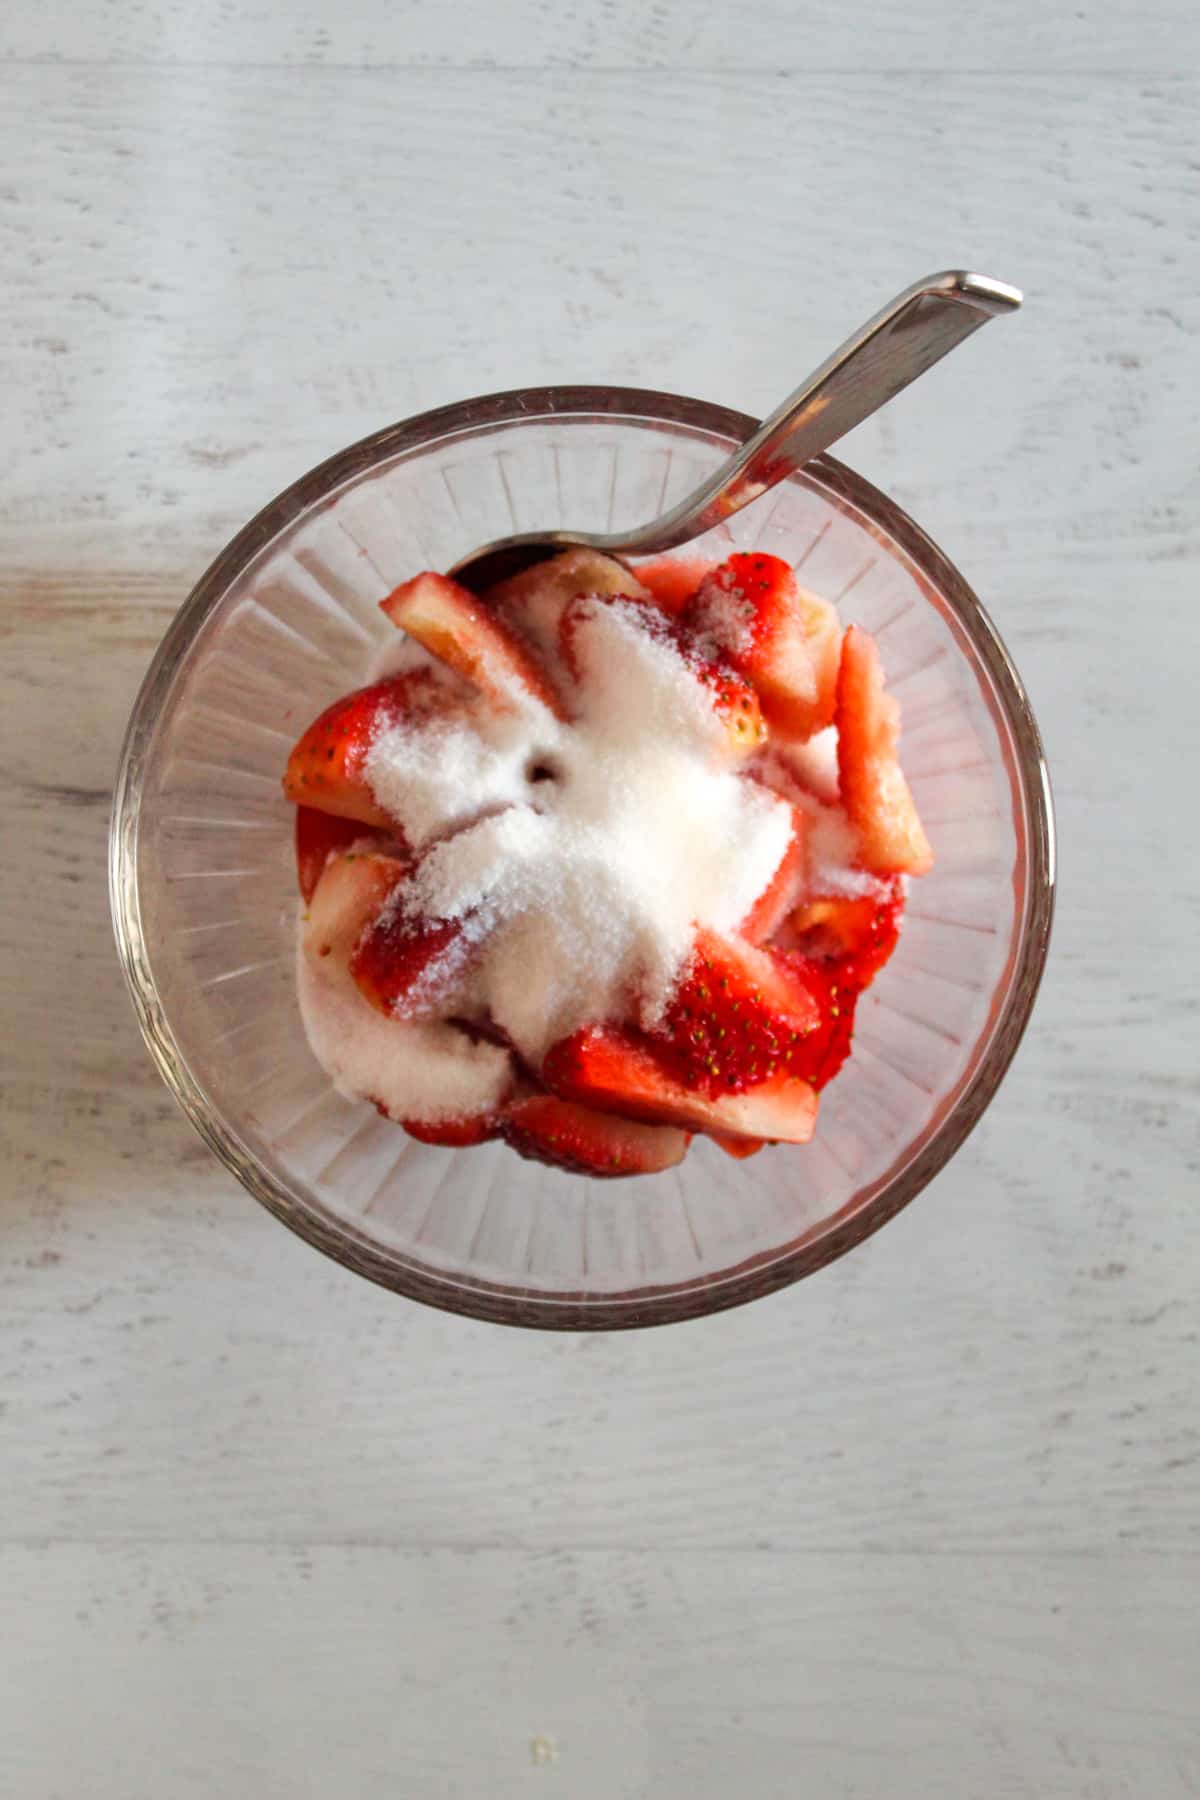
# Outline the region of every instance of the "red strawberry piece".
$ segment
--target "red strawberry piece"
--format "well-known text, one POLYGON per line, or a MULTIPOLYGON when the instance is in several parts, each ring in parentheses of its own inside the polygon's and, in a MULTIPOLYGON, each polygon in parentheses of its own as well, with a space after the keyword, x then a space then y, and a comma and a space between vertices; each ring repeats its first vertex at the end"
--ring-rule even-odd
POLYGON ((331 854, 369 836, 361 821, 340 817, 302 805, 296 808, 295 837, 295 852, 299 889, 305 901, 310 901, 331 854))
POLYGON ((545 672, 526 648, 488 605, 446 576, 427 571, 396 588, 380 605, 390 619, 487 697, 496 708, 510 711, 533 699, 558 716, 563 716, 561 704, 545 672))
POLYGON ((744 1087, 741 1091, 710 1098, 674 1078, 646 1039, 615 1029, 586 1028, 552 1046, 543 1064, 543 1079, 561 1097, 625 1117, 675 1125, 686 1131, 715 1131, 728 1135, 806 1143, 815 1129, 818 1096, 807 1081, 780 1073, 744 1087))
POLYGON ((304 930, 304 950, 311 959, 325 964, 330 973, 349 971, 354 951, 365 930, 378 916, 392 893, 407 878, 408 866, 405 861, 378 851, 349 851, 329 857, 313 891, 304 930))
POLYGON ((807 823, 804 813, 793 807, 793 830, 776 871, 739 928, 739 936, 751 945, 762 945, 773 937, 793 907, 804 875, 805 857, 804 846, 807 823))
POLYGON ((636 571, 639 580, 649 592, 657 606, 668 615, 675 616, 681 614, 713 567, 710 561, 692 558, 664 556, 638 565, 636 571))
POLYGON ((820 1090, 837 1074, 850 1052, 858 990, 852 969, 837 962, 818 963, 802 957, 779 952, 779 961, 790 965, 813 996, 819 1009, 819 1023, 814 1030, 791 1045, 787 1060, 788 1072, 809 1081, 815 1090, 820 1090))
POLYGON ((362 688, 335 702, 313 722, 291 751, 283 781, 285 797, 301 805, 373 826, 390 827, 389 816, 375 799, 365 776, 365 760, 377 733, 397 723, 427 719, 451 702, 444 682, 430 669, 415 669, 362 688))
POLYGON ((713 642, 734 668, 755 684, 767 725, 785 735, 803 739, 830 722, 834 707, 839 629, 836 612, 829 604, 799 588, 789 564, 772 555, 737 553, 706 577, 683 615, 683 625, 702 641, 713 642))
POLYGON ((380 1011, 397 1018, 424 1017, 435 1011, 468 965, 472 944, 460 919, 436 919, 407 913, 402 895, 394 897, 362 934, 351 960, 351 974, 364 996, 380 1011))
POLYGON ((788 918, 788 944, 813 959, 840 960, 845 978, 861 989, 866 987, 891 956, 897 941, 905 902, 898 876, 885 883, 882 894, 854 897, 838 896, 814 899, 794 909, 788 918))
POLYGON ((500 1121, 493 1115, 482 1115, 453 1117, 437 1121, 419 1121, 405 1118, 399 1121, 410 1136, 419 1141, 431 1145, 458 1148, 474 1146, 501 1135, 500 1121))
POLYGON ((897 757, 900 717, 898 703, 886 693, 882 667, 873 638, 858 626, 849 628, 843 642, 837 692, 838 765, 842 802, 859 835, 862 866, 881 875, 896 873, 925 874, 933 864, 933 854, 897 757))
POLYGON ((809 988, 791 967, 771 952, 706 930, 697 935, 694 953, 660 1025, 649 1034, 660 1059, 682 1085, 710 1096, 739 1091, 767 1080, 785 1067, 792 1049, 820 1024, 820 1012, 809 988))
POLYGON ((765 1147, 766 1140, 753 1138, 738 1138, 715 1132, 709 1132, 709 1137, 714 1144, 732 1158, 743 1160, 753 1156, 765 1147))
POLYGON ((590 1176, 613 1177, 655 1173, 681 1163, 689 1143, 688 1133, 672 1126, 636 1122, 549 1095, 537 1095, 510 1106, 504 1132, 509 1143, 524 1157, 590 1176))
POLYGON ((709 693, 715 714, 724 728, 727 752, 737 759, 748 757, 760 749, 767 735, 758 696, 753 686, 723 660, 697 657, 685 639, 681 644, 688 665, 709 693))

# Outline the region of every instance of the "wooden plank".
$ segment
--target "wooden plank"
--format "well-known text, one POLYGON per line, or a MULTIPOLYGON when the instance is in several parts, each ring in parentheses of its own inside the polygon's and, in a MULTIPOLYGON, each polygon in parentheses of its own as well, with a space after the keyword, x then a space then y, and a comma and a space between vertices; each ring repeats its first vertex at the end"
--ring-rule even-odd
POLYGON ((1187 49, 1196 45, 1194 16, 1176 0, 1157 0, 1138 12, 1116 0, 1103 0, 1086 14, 1040 7, 1030 0, 951 11, 942 0, 917 0, 901 12, 880 0, 868 0, 854 8, 799 8, 784 0, 761 0, 750 16, 734 15, 716 0, 663 0, 654 6, 556 5, 553 0, 511 0, 503 6, 470 0, 449 10, 432 0, 413 0, 401 7, 375 0, 333 10, 320 0, 298 0, 284 9, 255 0, 235 8, 184 4, 182 0, 111 0, 103 7, 76 9, 62 0, 41 7, 11 9, 0 36, 0 55, 48 60, 321 64, 425 67, 646 69, 656 73, 703 68, 726 72, 791 68, 810 74, 853 73, 864 69, 1024 71, 1175 71, 1189 66, 1187 49))
POLYGON ((1035 1794, 1044 1800, 1186 1800, 1200 1779, 1194 1712, 1194 1618, 1178 1575, 1159 1558, 961 1558, 574 1553, 436 1553, 226 1546, 11 1548, 0 1554, 0 1604, 21 1626, 0 1647, 0 1766, 9 1792, 45 1800, 127 1800, 133 1795, 253 1794, 256 1800, 318 1800, 334 1791, 372 1800, 401 1795, 525 1796, 543 1791, 591 1800, 745 1793, 769 1800, 810 1793, 834 1800, 898 1793, 936 1800, 1035 1794))

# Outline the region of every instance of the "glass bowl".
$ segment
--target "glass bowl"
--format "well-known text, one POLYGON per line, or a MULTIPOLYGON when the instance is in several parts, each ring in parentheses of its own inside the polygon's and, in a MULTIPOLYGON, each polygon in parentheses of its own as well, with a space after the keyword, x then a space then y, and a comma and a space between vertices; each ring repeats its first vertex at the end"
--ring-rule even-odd
POLYGON ((698 554, 761 546, 798 565, 805 583, 876 634, 892 688, 904 705, 903 761, 937 856, 934 873, 914 887, 898 951, 861 1006, 851 1060, 824 1095, 815 1141, 736 1162, 699 1137, 681 1168, 657 1176, 598 1182, 525 1162, 500 1143, 458 1151, 425 1146, 333 1090, 308 1048, 293 987, 297 908, 291 819, 279 782, 290 743, 328 702, 361 682, 378 641, 392 631, 376 601, 418 568, 445 568, 477 544, 515 530, 637 525, 677 501, 755 427, 748 417, 691 399, 637 390, 583 387, 522 391, 471 400, 386 429, 328 460, 267 506, 223 551, 181 608, 152 663, 132 714, 115 791, 109 868, 116 937, 142 1030, 163 1076, 201 1135, 255 1197, 300 1235, 356 1272, 414 1299, 504 1323, 564 1329, 630 1327, 670 1322, 747 1301, 811 1273, 880 1228, 943 1166, 988 1105, 1026 1025, 1045 960, 1053 901, 1053 813, 1038 732, 1017 674, 979 602, 947 559, 895 505, 840 463, 824 456, 696 545, 698 554))

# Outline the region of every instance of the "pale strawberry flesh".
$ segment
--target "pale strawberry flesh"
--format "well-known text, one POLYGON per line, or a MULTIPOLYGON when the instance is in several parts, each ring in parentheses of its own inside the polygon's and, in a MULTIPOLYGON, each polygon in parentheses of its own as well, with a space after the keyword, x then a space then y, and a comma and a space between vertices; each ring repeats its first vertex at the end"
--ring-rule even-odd
POLYGON ((306 955, 316 963, 324 964, 329 976, 349 976, 352 960, 361 938, 378 917, 390 896, 407 878, 408 868, 406 861, 376 851, 357 852, 353 850, 329 856, 315 886, 306 916, 303 941, 306 955))
POLYGON ((657 606, 668 615, 675 617, 681 615, 713 567, 712 562, 699 559, 664 556, 636 565, 637 578, 649 592, 657 606))
POLYGON ((468 590, 443 575, 426 571, 398 587, 379 604, 386 615, 434 656, 475 687, 500 711, 509 711, 534 701, 562 717, 561 703, 546 672, 494 610, 468 590))
POLYGON ((370 832, 360 821, 323 812, 301 804, 296 810, 295 831, 295 856, 299 889, 306 903, 311 900, 330 855, 370 836, 370 832))
POLYGON ((799 589, 789 564, 772 555, 737 553, 707 576, 682 615, 682 625, 702 643, 714 643, 726 660, 755 685, 767 725, 786 736, 805 738, 829 722, 832 712, 838 626, 833 608, 799 589))
POLYGON ((898 760, 899 707, 886 691, 882 667, 873 638, 859 627, 850 627, 843 641, 837 693, 838 765, 842 804, 859 834, 862 865, 880 875, 927 873, 933 863, 933 853, 898 760))
POLYGON ((818 1096, 807 1081, 779 1073, 739 1090, 709 1097, 675 1079, 646 1041, 629 1032, 596 1028, 583 1030, 551 1047, 543 1066, 543 1078, 552 1090, 568 1099, 629 1118, 673 1124, 686 1131, 717 1131, 728 1135, 807 1143, 815 1127, 818 1096))
POLYGON ((632 1121, 550 1095, 537 1095, 515 1103, 508 1111, 503 1132, 509 1143, 524 1157, 573 1172, 605 1178, 655 1173, 678 1165, 686 1155, 689 1134, 677 1127, 632 1121))

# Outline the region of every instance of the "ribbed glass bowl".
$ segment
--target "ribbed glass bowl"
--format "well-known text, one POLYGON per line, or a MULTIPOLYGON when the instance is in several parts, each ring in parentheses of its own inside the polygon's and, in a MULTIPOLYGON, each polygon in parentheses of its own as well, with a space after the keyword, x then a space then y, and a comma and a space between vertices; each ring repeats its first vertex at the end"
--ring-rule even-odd
POLYGON ((435 411, 383 431, 324 463, 269 505, 224 550, 180 610, 155 657, 133 711, 115 792, 109 867, 116 936, 140 1022, 164 1078, 201 1134, 254 1196, 302 1236, 359 1273, 412 1298, 495 1321, 552 1328, 608 1328, 668 1322, 743 1302, 810 1273, 876 1230, 929 1182, 987 1107, 1026 1024, 1045 959, 1053 900, 1053 817, 1038 733, 1017 676, 978 600, 936 547, 886 498, 835 460, 824 457, 697 545, 717 558, 733 547, 767 549, 798 565, 805 583, 876 634, 892 688, 904 706, 903 762, 936 853, 935 872, 914 886, 898 952, 861 1004, 852 1057, 823 1097, 815 1141, 736 1162, 699 1138, 681 1168, 652 1177, 598 1182, 524 1162, 500 1143, 458 1151, 419 1145, 373 1111, 334 1093, 307 1046, 293 985, 297 908, 290 808, 279 781, 292 740, 332 699, 361 683, 378 642, 393 631, 376 602, 418 568, 444 568, 478 544, 516 529, 610 529, 643 522, 681 497, 754 428, 749 418, 687 398, 589 386, 505 393, 435 411))

